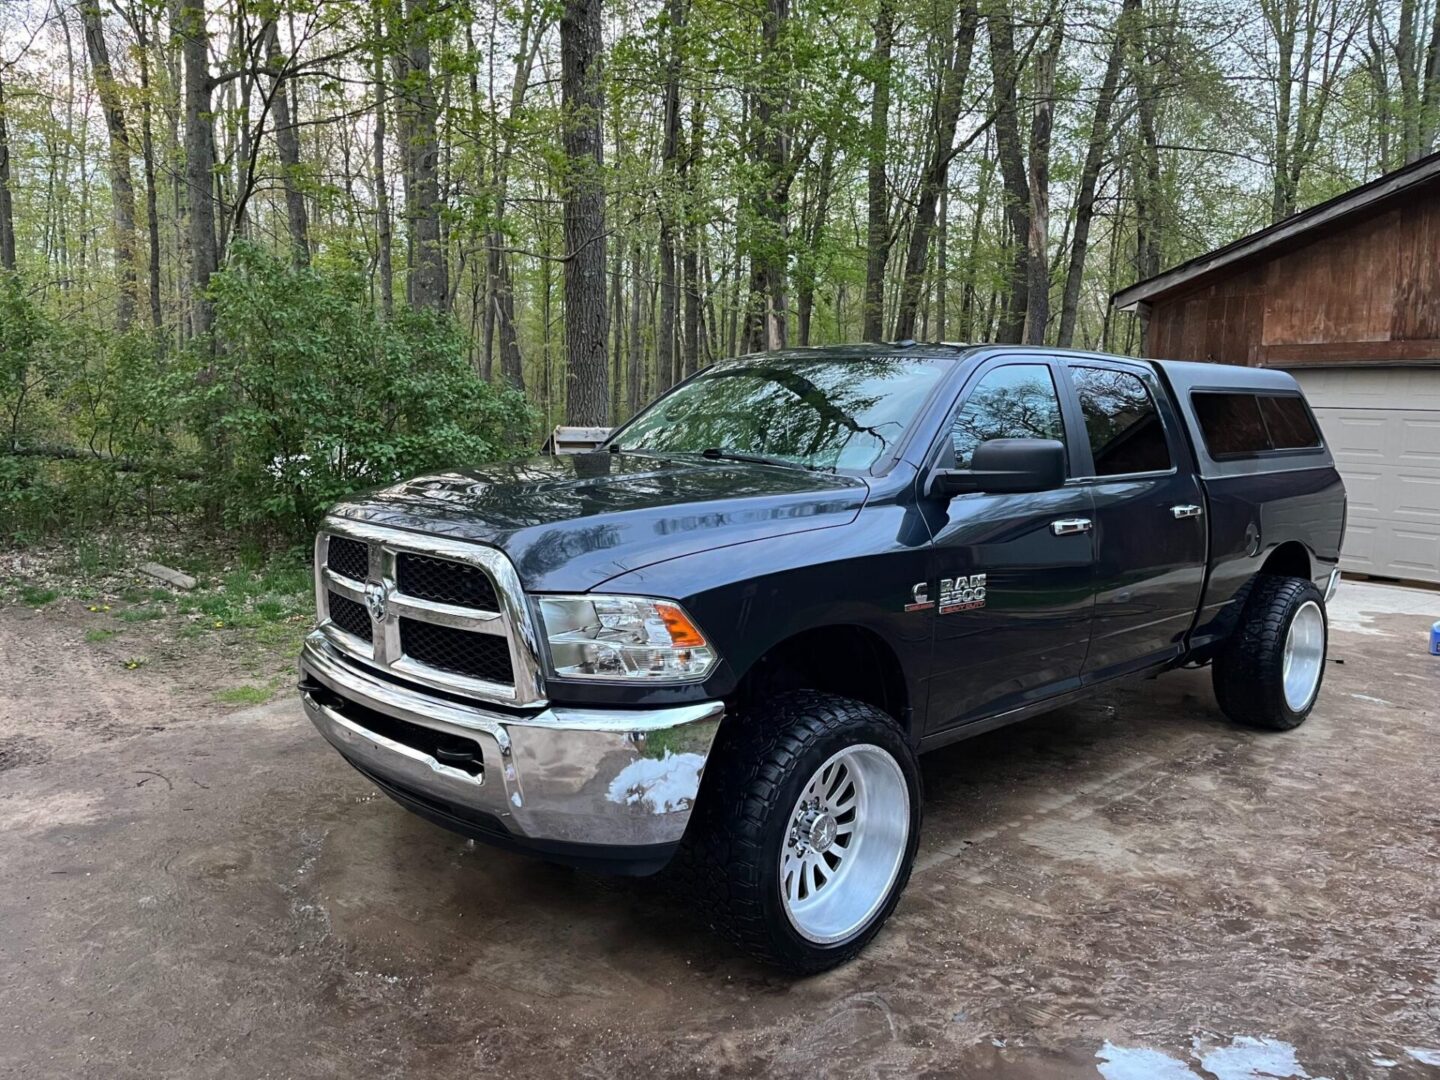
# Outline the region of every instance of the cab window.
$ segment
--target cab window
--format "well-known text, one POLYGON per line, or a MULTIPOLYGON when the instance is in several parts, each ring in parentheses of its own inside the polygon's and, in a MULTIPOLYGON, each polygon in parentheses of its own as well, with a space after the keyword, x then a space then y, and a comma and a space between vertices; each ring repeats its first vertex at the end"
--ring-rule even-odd
POLYGON ((983 376, 956 414, 951 433, 956 469, 970 469, 974 451, 982 441, 1004 438, 1032 438, 1065 441, 1058 395, 1050 368, 1043 364, 1013 364, 995 369, 983 376))
POLYGON ((1153 398, 1143 380, 1133 373, 1113 369, 1077 366, 1070 369, 1086 427, 1094 464, 1094 474, 1101 477, 1170 470, 1172 463, 1165 432, 1153 398))

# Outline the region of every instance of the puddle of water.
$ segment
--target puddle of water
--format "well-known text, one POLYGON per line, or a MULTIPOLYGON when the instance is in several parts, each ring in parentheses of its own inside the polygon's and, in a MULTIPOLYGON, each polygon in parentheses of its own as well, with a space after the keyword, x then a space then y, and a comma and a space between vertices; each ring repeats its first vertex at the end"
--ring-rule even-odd
POLYGON ((1142 1047, 1119 1047, 1107 1041, 1095 1055, 1102 1063, 1096 1066, 1104 1080, 1200 1080, 1199 1076, 1183 1062, 1159 1051, 1142 1047))
MULTIPOLYGON (((1291 1044, 1275 1039, 1236 1035, 1228 1046, 1211 1050, 1200 1056, 1201 1067, 1219 1080, 1286 1080, 1292 1078, 1303 1080, 1311 1075, 1298 1063, 1295 1049, 1291 1044)), ((1199 1057, 1201 1050, 1198 1041, 1194 1051, 1199 1057)))

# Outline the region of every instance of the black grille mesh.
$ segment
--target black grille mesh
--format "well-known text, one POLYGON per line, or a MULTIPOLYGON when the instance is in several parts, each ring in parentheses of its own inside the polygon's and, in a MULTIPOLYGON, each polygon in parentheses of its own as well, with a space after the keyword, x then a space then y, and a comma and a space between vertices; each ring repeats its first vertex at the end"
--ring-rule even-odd
POLYGON ((501 684, 509 685, 514 681, 507 639, 502 636, 471 632, 410 619, 400 619, 402 651, 411 659, 448 672, 501 684))
POLYGON ((397 582, 399 590, 406 595, 421 599, 490 611, 499 611, 499 604, 493 584, 487 575, 478 567, 464 563, 414 554, 401 553, 397 558, 397 582))
POLYGON ((366 581, 368 576, 368 544, 346 537, 332 536, 328 543, 327 566, 334 572, 350 579, 361 582, 366 581))
POLYGON ((372 641, 372 626, 370 617, 364 606, 332 590, 328 590, 329 615, 332 622, 343 630, 367 642, 372 641))

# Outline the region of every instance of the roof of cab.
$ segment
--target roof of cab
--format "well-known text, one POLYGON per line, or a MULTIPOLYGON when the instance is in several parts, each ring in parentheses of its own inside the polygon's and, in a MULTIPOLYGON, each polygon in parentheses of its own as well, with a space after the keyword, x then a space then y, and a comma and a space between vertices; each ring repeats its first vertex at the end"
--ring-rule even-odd
POLYGON ((1157 368, 1161 370, 1177 393, 1185 393, 1194 390, 1246 390, 1258 392, 1299 392, 1299 385, 1289 373, 1276 369, 1251 367, 1227 364, 1170 360, 1148 360, 1157 368))

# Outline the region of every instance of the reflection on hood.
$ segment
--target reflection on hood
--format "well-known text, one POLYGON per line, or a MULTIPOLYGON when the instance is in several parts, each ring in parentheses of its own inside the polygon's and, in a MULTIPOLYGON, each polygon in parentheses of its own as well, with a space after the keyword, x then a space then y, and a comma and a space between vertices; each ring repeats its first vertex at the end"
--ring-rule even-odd
POLYGON ((854 519, 869 491, 861 479, 792 469, 691 457, 658 457, 603 453, 527 459, 468 470, 421 476, 343 503, 332 512, 341 516, 496 545, 510 554, 527 589, 586 590, 617 574, 677 556, 779 534, 842 525, 854 519))

